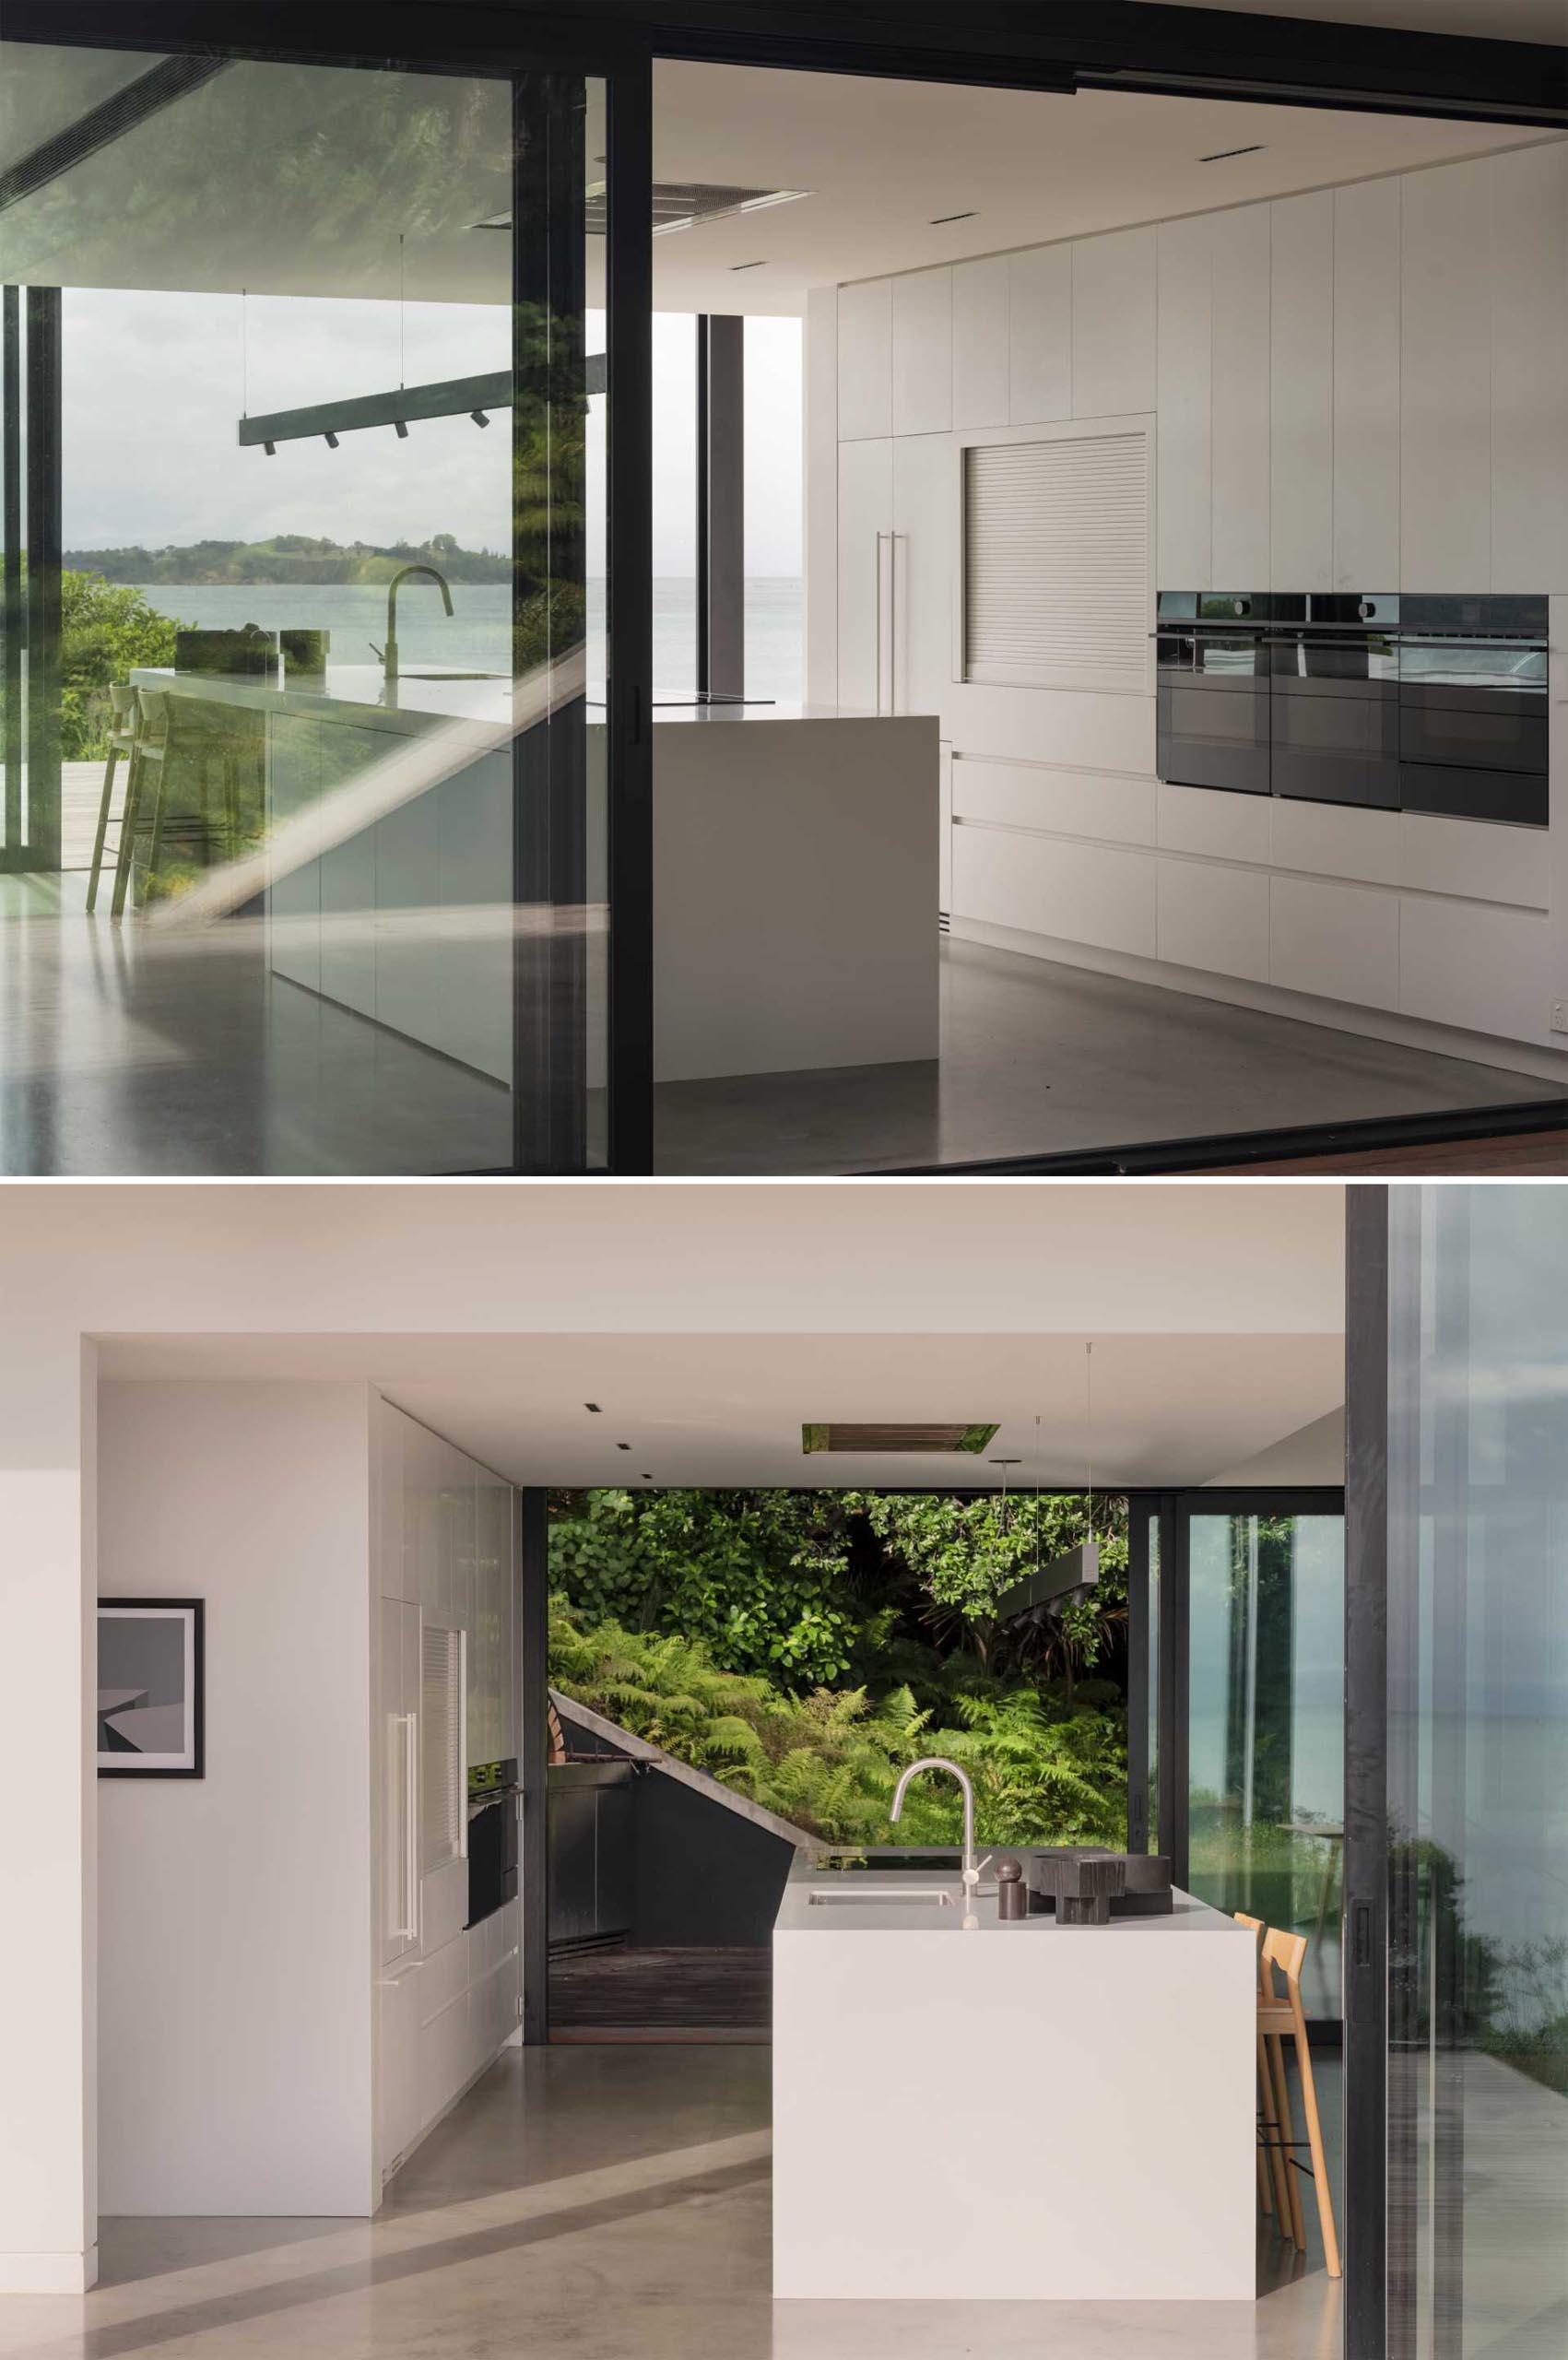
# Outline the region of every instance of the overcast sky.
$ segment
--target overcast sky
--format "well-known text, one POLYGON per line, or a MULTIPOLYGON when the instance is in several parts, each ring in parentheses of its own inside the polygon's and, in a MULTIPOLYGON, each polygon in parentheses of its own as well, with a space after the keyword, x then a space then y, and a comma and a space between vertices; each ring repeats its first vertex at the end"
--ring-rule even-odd
MULTIPOLYGON (((485 431, 465 417, 415 423, 402 441, 389 428, 344 436, 335 453, 321 442, 280 443, 274 457, 236 444, 238 417, 506 367, 509 316, 497 307, 407 304, 371 301, 90 289, 65 293, 65 541, 72 549, 265 538, 279 531, 381 543, 451 531, 465 547, 503 549, 509 539, 504 413, 485 431)), ((748 323, 747 572, 796 575, 801 572, 800 323, 762 318, 748 323)), ((654 317, 654 573, 693 572, 694 334, 690 318, 671 314, 654 317)), ((602 469, 590 461, 590 509, 603 502, 602 469)), ((603 343, 602 315, 589 314, 589 348, 603 343)))

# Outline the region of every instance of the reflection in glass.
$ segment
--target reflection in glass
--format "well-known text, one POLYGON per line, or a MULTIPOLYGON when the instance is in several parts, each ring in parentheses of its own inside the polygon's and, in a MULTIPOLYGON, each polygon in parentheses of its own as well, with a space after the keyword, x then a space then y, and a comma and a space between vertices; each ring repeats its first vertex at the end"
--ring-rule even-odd
POLYGON ((1333 2021, 1340 2016, 1338 1923, 1343 1824, 1343 1525, 1339 1516, 1195 1513, 1190 1517, 1189 1756, 1189 1882, 1194 1894, 1228 1912, 1241 1911, 1309 1939, 1302 1988, 1310 2018, 1333 2021))
POLYGON ((1568 2319, 1568 1456, 1562 1339, 1568 1305, 1568 1227, 1559 1189, 1553 1186, 1391 1190, 1390 1531, 1388 1599, 1390 2353, 1396 2360, 1506 2352, 1512 2360, 1558 2360, 1568 2319))
POLYGON ((581 979, 589 933, 584 842, 584 149, 602 181, 603 86, 217 58, 181 61, 23 42, 4 46, 0 160, 18 193, 0 214, 4 661, 0 667, 0 918, 10 979, 0 1044, 0 1169, 8 1172, 436 1172, 510 1168, 543 1118, 517 1080, 560 1024, 560 959, 529 946, 573 940, 573 1080, 592 1009, 581 979), (83 150, 38 142, 131 85, 116 136, 83 150), (534 828, 530 739, 547 740, 551 827, 534 828), (512 230, 517 170, 539 177, 526 240, 512 230))

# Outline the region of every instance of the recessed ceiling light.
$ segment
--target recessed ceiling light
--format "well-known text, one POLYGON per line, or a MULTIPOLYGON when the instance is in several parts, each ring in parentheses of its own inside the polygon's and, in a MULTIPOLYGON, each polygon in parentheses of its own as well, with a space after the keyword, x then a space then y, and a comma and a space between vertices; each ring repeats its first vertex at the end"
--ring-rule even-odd
POLYGON ((650 1473, 644 1472, 640 1479, 647 1482, 651 1482, 654 1480, 650 1473))
POLYGON ((1200 157, 1197 160, 1203 163, 1223 160, 1253 153, 1263 152, 1266 143, 1253 143, 1228 150, 1217 151, 1200 157))
POLYGON ((585 1410, 594 1414, 602 1414, 600 1405, 590 1401, 584 1404, 585 1410))
POLYGON ((765 258, 736 265, 730 266, 733 272, 748 271, 759 267, 765 266, 765 258))
POLYGON ((928 226, 939 226, 970 218, 977 218, 977 209, 971 209, 931 218, 928 226))
POLYGON ((630 1452, 631 1446, 624 1442, 618 1442, 617 1448, 623 1452, 630 1452))

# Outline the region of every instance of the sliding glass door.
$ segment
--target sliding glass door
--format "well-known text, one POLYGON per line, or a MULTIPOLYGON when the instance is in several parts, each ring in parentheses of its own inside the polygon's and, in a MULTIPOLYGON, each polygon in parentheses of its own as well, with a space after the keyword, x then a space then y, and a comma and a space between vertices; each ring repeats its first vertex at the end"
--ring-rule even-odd
POLYGON ((1176 1882, 1226 1913, 1244 1912, 1307 1939, 1302 1984, 1309 2015, 1318 2027, 1338 2024, 1344 1836, 1344 1528, 1342 1493, 1312 1490, 1138 1495, 1130 1507, 1129 1843, 1170 1854, 1176 1882))
MULTIPOLYGON (((494 51, 495 25, 449 9, 427 37, 448 47, 414 62, 148 52, 8 39, 0 54, 0 521, 5 633, 0 676, 0 1170, 9 1174, 374 1174, 590 1170, 611 1157, 612 872, 636 861, 648 653, 638 460, 645 437, 646 65, 494 51)), ((634 1056, 643 988, 621 975, 622 1035, 634 1056)))
POLYGON ((1389 1192, 1385 1843, 1388 1939, 1386 1989, 1387 2354, 1395 2360, 1459 2360, 1492 2351, 1515 2360, 1556 2360, 1568 2340, 1568 1405, 1562 1382, 1568 1311, 1568 1212, 1559 1187, 1396 1188, 1389 1192))

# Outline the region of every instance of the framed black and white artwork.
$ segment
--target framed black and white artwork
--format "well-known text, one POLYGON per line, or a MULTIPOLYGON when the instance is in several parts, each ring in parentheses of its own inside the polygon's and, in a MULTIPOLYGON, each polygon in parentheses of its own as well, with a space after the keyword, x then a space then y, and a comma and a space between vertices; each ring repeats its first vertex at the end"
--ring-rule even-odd
POLYGON ((98 1601, 97 1766, 100 1776, 202 1777, 205 1774, 203 1600, 168 1599, 110 1599, 98 1601))

